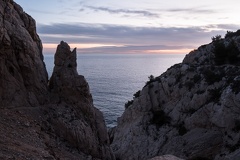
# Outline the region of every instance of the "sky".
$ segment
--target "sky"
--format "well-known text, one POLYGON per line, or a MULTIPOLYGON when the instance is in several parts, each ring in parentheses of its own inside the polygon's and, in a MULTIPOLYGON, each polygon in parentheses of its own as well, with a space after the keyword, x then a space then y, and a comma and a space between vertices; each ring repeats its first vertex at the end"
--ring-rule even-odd
POLYGON ((202 0, 198 1, 188 0, 134 0, 128 1, 106 0, 15 0, 15 2, 22 6, 25 12, 32 16, 36 20, 37 26, 37 31, 42 41, 44 49, 42 53, 55 53, 56 48, 60 41, 65 41, 73 48, 77 47, 79 53, 154 53, 175 54, 177 53, 186 54, 204 44, 210 43, 213 36, 220 35, 224 36, 227 31, 235 31, 240 29, 240 19, 238 16, 240 12, 239 8, 240 4, 240 0, 202 0))

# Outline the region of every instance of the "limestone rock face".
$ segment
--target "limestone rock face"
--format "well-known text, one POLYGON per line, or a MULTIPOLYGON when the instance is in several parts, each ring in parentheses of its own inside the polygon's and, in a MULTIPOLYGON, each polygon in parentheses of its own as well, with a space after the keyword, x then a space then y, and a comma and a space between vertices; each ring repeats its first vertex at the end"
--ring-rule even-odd
POLYGON ((41 41, 36 33, 36 27, 34 19, 25 13, 21 7, 11 0, 0 0, 0 159, 17 159, 21 160, 26 159, 35 159, 54 158, 49 152, 45 144, 45 140, 43 137, 48 135, 41 131, 41 117, 42 116, 39 106, 45 104, 48 100, 47 74, 43 60, 41 41))
MULTIPOLYGON (((184 159, 204 159, 227 160, 239 159, 240 151, 240 121, 239 117, 240 113, 240 76, 240 67, 237 65, 223 64, 225 65, 215 65, 213 50, 213 45, 209 44, 201 47, 187 55, 181 64, 177 64, 173 66, 160 76, 150 80, 134 98, 133 103, 128 106, 121 117, 118 120, 117 126, 111 130, 110 137, 112 147, 117 159, 148 159, 157 156, 168 154, 172 154, 184 159)), ((238 47, 240 37, 232 37, 231 39, 238 47)), ((224 42, 230 41, 230 39, 225 39, 224 42)))
POLYGON ((78 75, 77 71, 76 54, 76 49, 74 49, 71 53, 69 45, 65 42, 62 41, 58 46, 57 49, 55 56, 55 65, 52 76, 51 75, 49 86, 51 90, 52 93, 55 93, 60 96, 60 99, 63 100, 68 101, 72 103, 74 102, 77 103, 81 100, 86 101, 90 101, 86 103, 90 103, 92 102, 92 98, 90 93, 88 84, 85 79, 82 75, 78 75))
POLYGON ((110 148, 108 135, 103 116, 101 112, 93 106, 92 98, 90 93, 88 84, 85 79, 82 75, 78 75, 76 67, 77 67, 76 60, 76 48, 71 52, 68 44, 62 41, 58 46, 55 56, 55 65, 54 70, 51 77, 49 86, 51 91, 51 101, 57 103, 58 105, 53 107, 49 107, 55 112, 48 111, 48 122, 53 125, 48 125, 50 129, 68 141, 71 146, 76 147, 82 152, 90 155, 94 158, 105 159, 114 159, 113 153, 110 148), (54 114, 54 113, 57 113, 57 119, 54 114))
POLYGON ((20 107, 24 105, 26 107, 33 107, 46 101, 45 96, 47 93, 47 82, 48 78, 44 63, 43 62, 42 47, 40 39, 36 33, 36 29, 35 20, 28 15, 23 12, 22 8, 11 0, 1 0, 0 9, 0 75, 0 104, 0 108, 11 108, 20 107))
POLYGON ((0 159, 16 159, 20 160, 33 159, 47 159, 52 160, 59 159, 80 160, 115 159, 110 148, 109 140, 105 124, 102 113, 93 106, 92 99, 88 84, 83 76, 77 74, 76 67, 76 49, 72 53, 69 47, 65 42, 61 42, 57 50, 55 58, 55 66, 54 71, 48 86, 48 77, 43 59, 41 42, 36 32, 36 27, 34 19, 24 12, 22 8, 12 0, 0 0, 0 159))

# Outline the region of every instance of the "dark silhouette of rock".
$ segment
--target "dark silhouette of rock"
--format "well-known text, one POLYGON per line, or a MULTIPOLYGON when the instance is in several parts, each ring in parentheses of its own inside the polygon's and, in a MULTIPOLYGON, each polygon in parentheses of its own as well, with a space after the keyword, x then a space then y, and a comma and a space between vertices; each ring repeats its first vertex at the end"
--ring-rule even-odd
POLYGON ((63 100, 73 103, 79 103, 81 99, 82 100, 87 102, 85 103, 92 103, 92 98, 90 93, 88 84, 85 79, 82 75, 78 75, 77 71, 76 54, 76 48, 71 52, 68 44, 62 41, 58 46, 57 49, 55 56, 55 66, 53 72, 53 73, 50 79, 49 88, 50 88, 52 93, 56 93, 62 101, 63 100))
POLYGON ((1 108, 13 108, 25 106, 26 107, 33 107, 41 104, 46 101, 45 96, 47 93, 47 73, 43 61, 42 48, 41 41, 36 33, 36 28, 35 21, 29 15, 25 14, 20 6, 10 0, 9 1, 1 0, 0 9, 0 13, 1 17, 0 22, 0 57, 0 75, 0 85, 1 89, 0 92, 0 96, 1 108))
MULTIPOLYGON (((146 159, 167 154, 172 154, 181 158, 186 159, 237 160, 240 156, 240 121, 239 117, 240 111, 240 76, 240 66, 229 64, 227 60, 225 64, 220 65, 216 64, 214 52, 214 46, 211 42, 210 44, 202 46, 188 54, 181 63, 173 66, 160 76, 150 80, 143 88, 139 94, 127 108, 118 120, 118 125, 109 133, 112 144, 111 145, 117 159, 146 159)), ((234 52, 235 54, 238 47, 238 55, 240 55, 240 35, 223 39, 223 44, 228 45, 230 41, 234 46, 234 52)))
POLYGON ((48 119, 50 128, 61 137, 67 140, 71 146, 76 147, 81 151, 86 154, 92 155, 93 157, 101 159, 114 159, 113 154, 111 151, 109 144, 109 140, 103 116, 101 112, 93 106, 92 97, 90 93, 88 84, 85 79, 82 75, 78 75, 76 68, 77 67, 76 60, 76 48, 71 52, 68 44, 62 41, 58 46, 55 56, 55 65, 54 70, 50 79, 49 87, 51 91, 51 101, 56 103, 59 105, 52 107, 48 112, 48 119), (57 120, 53 114, 58 113, 57 120), (53 113, 50 110, 55 110, 55 112, 53 113))
POLYGON ((36 27, 34 19, 23 11, 21 7, 12 0, 0 0, 0 97, 0 159, 16 159, 20 160, 33 159, 72 159, 76 160, 93 159, 115 159, 111 150, 105 124, 102 113, 93 106, 92 99, 89 89, 88 84, 83 76, 77 74, 76 67, 76 49, 72 53, 69 47, 64 41, 59 45, 55 56, 55 64, 54 71, 48 86, 48 78, 44 62, 43 63, 42 46, 41 41, 36 32, 36 27))

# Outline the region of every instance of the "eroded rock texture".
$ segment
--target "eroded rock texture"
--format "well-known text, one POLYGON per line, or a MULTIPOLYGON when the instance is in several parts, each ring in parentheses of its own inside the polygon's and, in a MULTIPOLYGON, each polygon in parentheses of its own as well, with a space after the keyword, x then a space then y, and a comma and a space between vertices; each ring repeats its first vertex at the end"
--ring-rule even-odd
MULTIPOLYGON (((177 64, 173 66, 160 76, 151 79, 143 89, 135 95, 134 99, 127 107, 123 115, 119 118, 117 127, 111 130, 110 135, 112 143, 111 145, 115 154, 117 159, 146 159, 160 155, 171 154, 185 159, 236 160, 240 158, 240 122, 239 116, 240 114, 240 85, 239 81, 240 69, 239 65, 226 63, 221 65, 216 65, 213 44, 209 44, 201 47, 187 55, 181 64, 177 64)), ((234 36, 221 41, 226 44, 234 42, 239 54, 239 43, 240 37, 234 36)))
POLYGON ((85 79, 82 75, 78 75, 76 67, 77 67, 76 60, 76 48, 71 52, 68 44, 62 41, 58 46, 55 56, 55 65, 54 70, 51 77, 49 86, 51 93, 51 102, 58 104, 55 106, 51 106, 48 112, 48 122, 50 123, 47 127, 55 132, 58 136, 62 137, 69 142, 70 146, 77 147, 81 151, 86 154, 92 155, 93 157, 101 159, 114 159, 112 152, 109 145, 109 140, 103 116, 101 112, 93 106, 92 97, 90 93, 88 84, 85 79), (51 110, 55 110, 52 114, 51 110))
POLYGON ((41 114, 39 106, 47 102, 48 89, 47 88, 47 74, 43 60, 41 41, 36 33, 36 27, 35 22, 29 15, 25 14, 20 6, 10 0, 1 0, 0 3, 0 142, 0 159, 13 159, 40 158, 53 157, 48 151, 43 138, 39 138, 44 134, 41 131, 41 114))
POLYGON ((42 47, 41 42, 36 32, 36 28, 35 21, 28 15, 23 12, 22 8, 11 0, 7 1, 1 0, 0 9, 0 75, 0 85, 1 89, 0 92, 0 96, 1 108, 13 108, 25 106, 26 107, 33 107, 37 105, 41 104, 45 102, 45 94, 47 94, 47 73, 43 62, 42 47))
POLYGON ((93 106, 91 94, 90 95, 88 84, 83 76, 77 74, 76 67, 76 51, 71 52, 69 46, 63 42, 58 47, 55 58, 55 68, 48 88, 48 77, 43 59, 41 42, 36 32, 36 25, 34 19, 23 11, 21 7, 12 0, 0 0, 0 159, 16 159, 20 160, 33 159, 65 159, 73 160, 96 159, 115 159, 110 148, 105 124, 103 118, 102 113, 93 106))

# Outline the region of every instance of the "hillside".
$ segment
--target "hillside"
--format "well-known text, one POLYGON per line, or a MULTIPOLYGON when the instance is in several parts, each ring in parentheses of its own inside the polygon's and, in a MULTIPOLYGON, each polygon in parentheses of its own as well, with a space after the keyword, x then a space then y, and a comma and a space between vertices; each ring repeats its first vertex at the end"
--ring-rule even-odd
POLYGON ((164 73, 158 77, 150 77, 150 81, 146 83, 142 90, 136 93, 134 98, 126 104, 126 108, 123 114, 118 120, 117 126, 110 131, 111 145, 115 154, 117 159, 146 159, 160 155, 171 154, 185 159, 228 160, 237 160, 240 156, 240 121, 239 117, 240 111, 240 74, 239 57, 240 37, 238 32, 228 32, 224 40, 219 36, 213 37, 213 42, 207 45, 202 46, 188 54, 184 59, 182 63, 172 66, 164 73))

